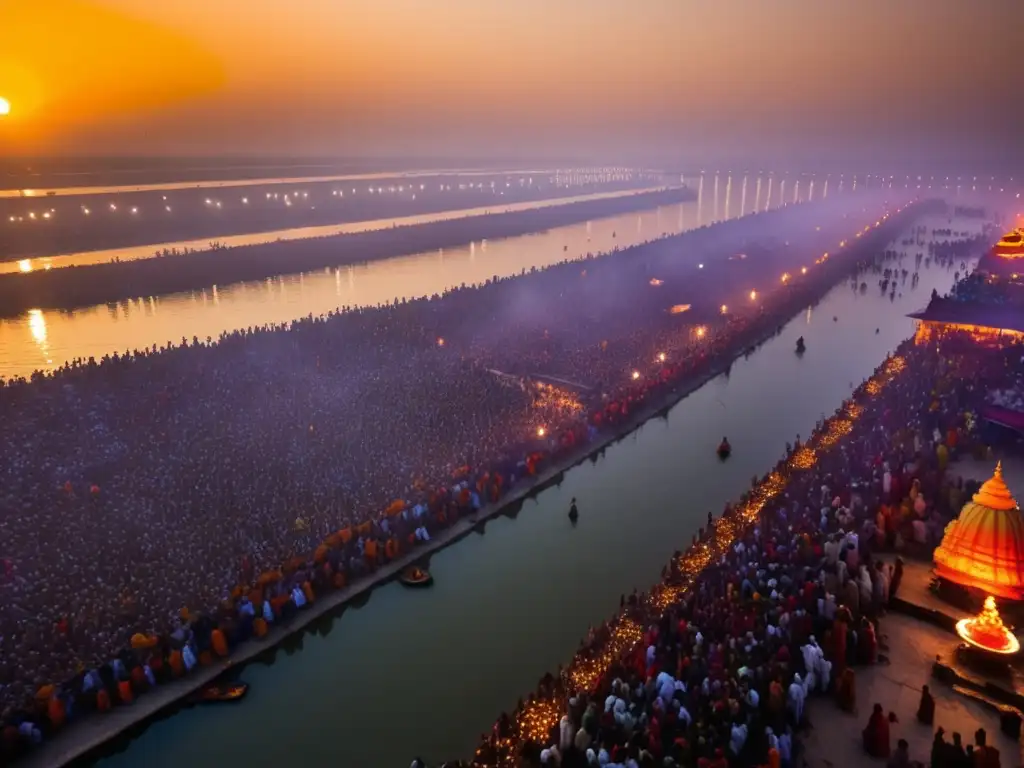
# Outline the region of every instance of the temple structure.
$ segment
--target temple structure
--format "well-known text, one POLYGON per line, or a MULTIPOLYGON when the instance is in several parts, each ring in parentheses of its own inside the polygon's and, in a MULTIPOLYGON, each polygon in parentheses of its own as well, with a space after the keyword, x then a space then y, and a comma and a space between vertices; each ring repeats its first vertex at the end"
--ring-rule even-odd
POLYGON ((997 464, 994 474, 964 506, 959 516, 947 526, 942 542, 934 554, 934 571, 939 577, 965 587, 979 589, 988 595, 1016 601, 1024 600, 1024 522, 1018 505, 1003 480, 1001 464, 997 464))

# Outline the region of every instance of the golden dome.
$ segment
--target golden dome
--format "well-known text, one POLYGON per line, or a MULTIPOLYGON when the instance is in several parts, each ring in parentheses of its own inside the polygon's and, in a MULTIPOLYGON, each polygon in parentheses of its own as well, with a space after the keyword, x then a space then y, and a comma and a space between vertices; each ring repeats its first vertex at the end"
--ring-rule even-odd
POLYGON ((963 508, 959 516, 947 526, 942 542, 934 554, 935 571, 938 576, 967 587, 976 587, 989 594, 1015 600, 1024 599, 1024 523, 1018 506, 1002 478, 1001 464, 997 464, 993 475, 963 508))

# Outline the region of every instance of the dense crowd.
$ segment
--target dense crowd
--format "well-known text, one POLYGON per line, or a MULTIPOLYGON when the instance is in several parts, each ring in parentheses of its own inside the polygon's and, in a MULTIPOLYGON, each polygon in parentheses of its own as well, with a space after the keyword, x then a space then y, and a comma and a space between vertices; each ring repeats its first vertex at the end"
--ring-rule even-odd
MULTIPOLYGON (((798 439, 778 466, 708 527, 701 541, 675 559, 654 591, 625 598, 620 616, 590 633, 569 668, 543 678, 537 691, 511 715, 503 714, 478 750, 474 766, 658 767, 795 766, 809 697, 831 697, 847 713, 858 711, 856 667, 879 662, 886 645, 879 627, 887 603, 900 589, 903 561, 883 565, 882 554, 929 553, 972 489, 944 471, 958 454, 986 456, 974 413, 990 389, 1016 386, 1024 347, 1020 342, 980 345, 969 333, 952 331, 906 342, 804 444, 798 439)), ((999 756, 981 731, 946 742, 939 727, 932 755, 909 755, 906 741, 890 744, 891 702, 866 701, 858 708, 871 714, 861 735, 865 754, 902 768, 929 761, 936 768, 956 768, 967 755, 978 765, 999 765, 999 756)), ((935 706, 923 695, 918 720, 931 726, 935 706)))
POLYGON ((894 215, 851 249, 798 279, 779 280, 858 225, 839 201, 804 210, 787 209, 605 255, 426 299, 227 334, 216 344, 201 340, 77 363, 0 388, 0 588, 4 595, 0 624, 0 695, 6 706, 36 705, 9 715, 40 730, 36 706, 57 708, 44 726, 77 710, 108 707, 148 684, 211 661, 317 597, 406 554, 445 527, 543 469, 545 463, 631 416, 630 412, 728 360, 826 289, 859 258, 877 253, 915 210, 894 215), (561 389, 539 383, 544 376, 577 382, 561 389), (764 286, 756 302, 746 295, 746 286, 764 286))

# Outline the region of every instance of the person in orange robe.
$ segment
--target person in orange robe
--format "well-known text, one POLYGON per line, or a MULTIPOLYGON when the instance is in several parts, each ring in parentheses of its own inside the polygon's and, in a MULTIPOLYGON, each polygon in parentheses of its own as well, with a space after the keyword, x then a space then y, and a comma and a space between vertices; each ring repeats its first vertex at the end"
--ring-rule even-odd
POLYGON ((872 757, 888 759, 890 752, 890 735, 889 722, 884 713, 881 704, 876 703, 868 722, 862 734, 864 749, 872 757))

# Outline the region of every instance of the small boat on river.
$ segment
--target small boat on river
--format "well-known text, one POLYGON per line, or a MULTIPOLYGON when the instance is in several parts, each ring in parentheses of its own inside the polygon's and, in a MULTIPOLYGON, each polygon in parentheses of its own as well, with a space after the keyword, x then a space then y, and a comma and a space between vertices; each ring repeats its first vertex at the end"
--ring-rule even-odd
POLYGON ((202 689, 195 697, 196 703, 213 703, 236 702, 241 700, 246 694, 248 690, 248 685, 243 682, 235 682, 233 683, 226 683, 214 684, 202 689))
POLYGON ((727 438, 723 438, 717 449, 717 454, 720 459, 724 461, 726 459, 731 455, 731 446, 727 438))
POLYGON ((806 349, 804 339, 801 335, 798 339, 796 343, 796 351, 795 349, 797 355, 802 355, 806 349))
POLYGON ((399 581, 404 585, 408 587, 423 587, 430 586, 433 581, 432 575, 427 570, 413 566, 404 570, 399 577, 399 581))

